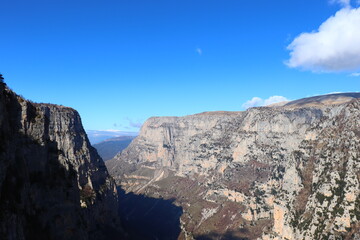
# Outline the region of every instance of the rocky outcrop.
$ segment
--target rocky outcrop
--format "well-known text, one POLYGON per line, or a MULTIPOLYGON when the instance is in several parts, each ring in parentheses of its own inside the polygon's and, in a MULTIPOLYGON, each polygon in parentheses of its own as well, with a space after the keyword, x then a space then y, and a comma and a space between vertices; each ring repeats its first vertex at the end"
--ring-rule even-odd
POLYGON ((176 199, 175 203, 183 208, 183 214, 180 219, 182 232, 178 239, 225 239, 229 238, 254 239, 352 239, 359 235, 360 205, 360 151, 359 147, 360 133, 358 129, 360 116, 360 93, 335 94, 303 99, 271 107, 252 108, 244 112, 212 112, 182 117, 159 117, 151 118, 144 124, 138 137, 121 153, 107 163, 109 170, 119 184, 127 191, 154 197, 176 199))
POLYGON ((122 233, 119 220, 117 215, 118 201, 115 183, 109 175, 102 160, 90 145, 82 126, 79 114, 73 109, 61 106, 46 104, 37 104, 27 101, 7 88, 4 83, 0 83, 0 233, 1 239, 17 240, 28 239, 122 239, 122 233))

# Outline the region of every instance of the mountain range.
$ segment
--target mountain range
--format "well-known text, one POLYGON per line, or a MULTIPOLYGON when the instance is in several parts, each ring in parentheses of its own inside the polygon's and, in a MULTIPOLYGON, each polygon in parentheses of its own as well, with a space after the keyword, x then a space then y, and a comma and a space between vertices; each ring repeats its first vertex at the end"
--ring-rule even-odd
POLYGON ((117 130, 86 130, 87 135, 91 144, 96 144, 107 140, 111 138, 124 137, 128 136, 131 137, 135 137, 139 134, 136 132, 129 132, 117 130))
POLYGON ((131 142, 135 137, 136 136, 122 136, 120 137, 110 138, 103 141, 99 143, 93 144, 93 146, 104 161, 106 161, 112 159, 117 154, 126 148, 131 142))

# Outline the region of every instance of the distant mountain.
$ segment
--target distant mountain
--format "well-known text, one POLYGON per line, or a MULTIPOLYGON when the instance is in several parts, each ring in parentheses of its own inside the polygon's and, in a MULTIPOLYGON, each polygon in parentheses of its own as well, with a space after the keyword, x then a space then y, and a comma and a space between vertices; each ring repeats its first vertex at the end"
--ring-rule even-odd
POLYGON ((136 136, 120 136, 122 137, 111 138, 101 142, 93 145, 93 147, 97 149, 98 153, 102 158, 105 161, 112 159, 115 155, 125 149, 131 142, 135 137, 136 136))
POLYGON ((121 137, 126 136, 130 136, 134 137, 138 135, 138 133, 136 132, 128 132, 117 130, 86 130, 89 140, 92 145, 96 144, 111 138, 121 137))
POLYGON ((336 93, 323 95, 304 98, 286 103, 284 106, 289 107, 319 107, 327 105, 341 104, 344 103, 352 101, 350 100, 359 99, 360 97, 360 93, 358 92, 349 92, 347 93, 336 93))

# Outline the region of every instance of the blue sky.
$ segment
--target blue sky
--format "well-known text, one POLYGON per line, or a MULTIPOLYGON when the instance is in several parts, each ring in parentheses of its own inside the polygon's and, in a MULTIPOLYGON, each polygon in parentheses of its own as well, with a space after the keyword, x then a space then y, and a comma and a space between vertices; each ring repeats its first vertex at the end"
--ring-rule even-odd
POLYGON ((72 107, 80 112, 85 129, 99 130, 114 129, 126 131, 136 131, 142 122, 152 116, 185 115, 208 111, 222 110, 233 111, 244 110, 245 103, 255 97, 264 100, 272 96, 282 96, 288 99, 294 99, 333 92, 359 91, 360 83, 358 60, 348 52, 357 51, 358 34, 353 35, 333 47, 330 42, 329 49, 336 49, 345 59, 329 54, 325 56, 317 54, 317 43, 322 39, 336 39, 333 26, 339 18, 356 20, 348 21, 350 32, 356 30, 358 13, 356 1, 339 0, 331 3, 327 0, 221 0, 154 0, 85 0, 0 0, 1 19, 0 24, 0 69, 8 85, 19 94, 36 102, 56 103, 72 107), (337 18, 322 29, 318 27, 338 12, 337 18), (313 33, 318 31, 322 34, 305 37, 302 33, 313 33), (349 64, 344 66, 339 63, 346 63, 349 58, 349 64), (286 48, 292 44, 292 49, 286 48))

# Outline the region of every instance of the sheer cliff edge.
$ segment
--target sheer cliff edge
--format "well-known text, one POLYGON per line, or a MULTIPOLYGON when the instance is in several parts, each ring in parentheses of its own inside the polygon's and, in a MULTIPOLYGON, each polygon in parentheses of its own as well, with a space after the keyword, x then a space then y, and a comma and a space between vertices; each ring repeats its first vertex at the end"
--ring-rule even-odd
POLYGON ((8 88, 5 83, 0 83, 0 235, 2 239, 53 239, 58 240, 67 239, 123 239, 123 233, 118 216, 118 199, 115 183, 109 175, 103 161, 98 155, 96 151, 90 144, 83 128, 79 114, 73 109, 57 105, 32 103, 17 95, 8 88))
POLYGON ((110 172, 125 191, 158 198, 174 199, 174 203, 182 208, 180 239, 260 239, 264 240, 297 239, 360 239, 360 98, 360 93, 342 93, 307 98, 274 106, 252 108, 242 112, 209 112, 183 117, 156 117, 148 119, 144 124, 138 137, 122 152, 106 163, 110 172))

